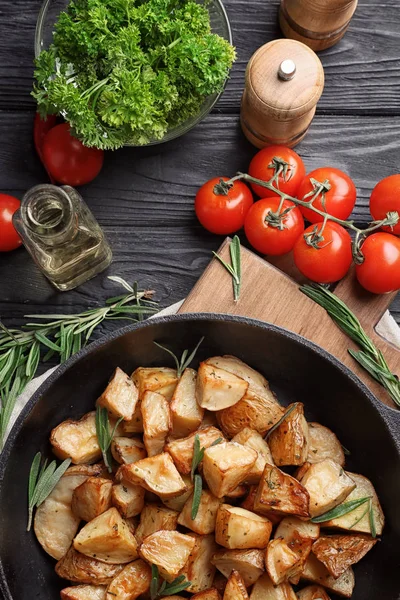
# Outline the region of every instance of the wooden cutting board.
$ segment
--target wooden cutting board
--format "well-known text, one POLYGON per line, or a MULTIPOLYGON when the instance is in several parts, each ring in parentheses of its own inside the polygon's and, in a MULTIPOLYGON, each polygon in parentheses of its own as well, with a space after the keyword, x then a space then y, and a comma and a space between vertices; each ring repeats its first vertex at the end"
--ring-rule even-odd
MULTIPOLYGON (((377 397, 389 406, 395 406, 385 390, 366 373, 348 353, 348 348, 357 348, 355 344, 345 335, 339 329, 323 309, 299 290, 299 275, 292 263, 290 256, 276 261, 274 266, 242 246, 242 285, 239 301, 235 304, 233 297, 231 276, 217 259, 213 259, 179 310, 182 313, 207 312, 241 315, 269 322, 288 329, 303 336, 321 346, 339 359, 358 375, 377 397)), ((383 352, 393 373, 400 374, 400 350, 374 332, 375 327, 395 296, 395 293, 379 296, 368 293, 359 286, 352 272, 336 286, 335 292, 357 316, 370 337, 383 352)), ((223 259, 229 262, 229 237, 222 245, 218 252, 223 259)))

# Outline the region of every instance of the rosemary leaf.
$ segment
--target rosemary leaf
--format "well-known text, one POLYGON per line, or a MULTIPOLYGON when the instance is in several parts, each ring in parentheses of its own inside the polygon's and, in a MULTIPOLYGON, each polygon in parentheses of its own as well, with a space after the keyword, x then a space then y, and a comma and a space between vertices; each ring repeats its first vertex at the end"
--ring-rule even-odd
POLYGON ((119 418, 111 432, 107 408, 97 406, 96 411, 95 424, 96 422, 96 432, 98 441, 102 454, 104 462, 109 472, 112 473, 112 457, 110 449, 112 441, 116 432, 118 426, 123 419, 123 417, 119 418))
POLYGON ((117 276, 108 276, 108 279, 117 283, 118 283, 128 291, 132 293, 134 292, 134 288, 125 280, 121 277, 117 276))
POLYGON ((241 267, 241 248, 239 236, 235 235, 229 247, 231 260, 231 265, 215 252, 213 254, 231 275, 232 279, 233 290, 234 298, 235 302, 239 300, 241 285, 242 276, 241 267))
POLYGON ((371 536, 376 539, 377 534, 376 529, 375 518, 373 508, 372 498, 370 498, 369 505, 369 512, 368 510, 369 516, 369 520, 371 536))
POLYGON ((161 596, 171 596, 177 594, 182 591, 188 588, 193 582, 185 580, 185 576, 184 575, 177 577, 174 581, 169 584, 167 583, 164 589, 158 593, 161 596))
POLYGON ((177 373, 177 377, 180 378, 185 370, 190 365, 194 358, 201 344, 204 340, 204 335, 199 341, 193 351, 192 351, 188 357, 188 349, 184 350, 179 360, 173 351, 157 342, 154 342, 155 345, 169 354, 174 360, 176 367, 177 373))
POLYGON ((157 598, 159 585, 159 574, 158 567, 152 563, 151 568, 151 577, 150 590, 150 594, 151 600, 155 600, 157 598))
POLYGON ((284 414, 273 426, 267 433, 264 438, 266 442, 267 441, 272 433, 279 427, 294 410, 297 407, 298 403, 293 403, 284 414))
POLYGON ((313 518, 311 520, 312 523, 323 523, 345 515, 351 512, 357 508, 370 501, 371 497, 370 496, 359 499, 350 501, 340 504, 331 510, 323 514, 313 518))
POLYGON ((194 477, 194 488, 192 504, 191 511, 191 519, 194 520, 197 516, 199 509, 201 500, 202 488, 202 477, 197 473, 194 477))
POLYGON ((194 439, 193 452, 192 462, 191 469, 191 479, 193 482, 195 473, 196 469, 197 471, 198 466, 203 459, 205 450, 205 448, 201 449, 200 444, 200 438, 198 434, 196 434, 194 439))
POLYGON ((368 505, 364 512, 361 515, 356 521, 349 526, 349 529, 352 529, 366 516, 370 509, 369 510, 369 505, 368 505))

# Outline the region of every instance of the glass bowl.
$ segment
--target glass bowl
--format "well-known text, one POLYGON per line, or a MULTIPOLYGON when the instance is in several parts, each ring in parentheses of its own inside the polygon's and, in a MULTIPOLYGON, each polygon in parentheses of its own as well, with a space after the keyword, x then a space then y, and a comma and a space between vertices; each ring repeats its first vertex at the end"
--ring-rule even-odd
MULTIPOLYGON (((34 46, 35 56, 37 58, 42 50, 49 47, 53 40, 53 35, 54 25, 61 11, 65 10, 68 4, 68 0, 44 0, 39 13, 36 26, 34 46)), ((156 139, 152 140, 145 145, 153 145, 166 142, 174 139, 183 135, 193 128, 209 114, 224 91, 222 90, 207 97, 197 114, 186 120, 179 125, 169 129, 162 140, 156 139)), ((225 9, 221 0, 212 0, 208 3, 208 7, 212 32, 218 34, 232 44, 232 33, 228 17, 225 9)), ((223 88, 224 89, 227 81, 226 79, 223 88)))

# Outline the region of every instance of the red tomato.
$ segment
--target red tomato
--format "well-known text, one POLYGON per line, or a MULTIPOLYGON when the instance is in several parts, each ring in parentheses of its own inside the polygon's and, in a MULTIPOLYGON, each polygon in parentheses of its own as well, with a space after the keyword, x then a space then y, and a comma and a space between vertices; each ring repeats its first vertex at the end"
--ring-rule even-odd
POLYGON ((71 135, 69 123, 64 123, 51 128, 44 138, 42 148, 44 164, 51 176, 59 183, 75 187, 89 183, 98 175, 103 165, 104 157, 104 151, 93 148, 87 148, 77 139, 71 135))
MULTIPOLYGON (((328 221, 322 234, 324 239, 319 243, 319 248, 317 249, 307 244, 303 235, 299 238, 294 247, 293 251, 295 264, 302 274, 311 280, 320 283, 329 283, 337 281, 343 278, 351 266, 352 258, 351 238, 348 232, 340 225, 332 221, 328 221)), ((320 232, 321 225, 311 225, 305 230, 304 235, 312 233, 316 226, 320 232)))
MULTIPOLYGON (((270 146, 263 149, 254 156, 249 166, 249 174, 255 178, 265 181, 269 181, 273 176, 275 172, 274 168, 270 166, 272 164, 275 157, 281 158, 289 164, 288 172, 285 177, 282 173, 278 179, 278 186, 281 191, 292 196, 296 196, 298 188, 306 173, 303 162, 299 155, 289 148, 276 145, 278 146, 270 146)), ((275 194, 267 189, 255 184, 251 184, 253 191, 260 197, 270 197, 275 194)))
POLYGON ((228 177, 216 177, 206 182, 197 192, 195 202, 195 211, 198 219, 205 229, 216 234, 227 235, 235 232, 243 227, 246 214, 253 203, 253 198, 250 189, 241 181, 235 181, 232 186, 228 191, 226 195, 216 193, 214 187, 219 184, 221 179, 228 182, 228 177))
POLYGON ((369 291, 376 294, 381 294, 391 292, 400 289, 400 239, 391 234, 382 232, 378 232, 367 237, 361 247, 362 252, 365 258, 363 264, 356 266, 356 275, 358 280, 363 287, 369 291))
MULTIPOLYGON (((370 211, 375 221, 376 220, 380 220, 385 218, 387 213, 391 211, 396 211, 400 214, 400 174, 395 174, 384 179, 377 184, 372 192, 370 200, 370 211)), ((389 227, 383 227, 383 230, 399 235, 400 235, 400 220, 393 228, 389 227)))
POLYGON ((289 252, 293 247, 296 241, 304 230, 304 221, 300 211, 292 202, 284 201, 281 213, 286 209, 293 207, 283 218, 284 229, 282 230, 268 223, 267 216, 272 212, 277 213, 281 199, 275 197, 261 199, 252 206, 248 212, 245 221, 245 230, 246 236, 250 244, 260 253, 272 255, 280 255, 289 252))
MULTIPOLYGON (((324 167, 315 170, 308 174, 303 180, 298 190, 297 197, 302 200, 308 192, 312 192, 314 188, 309 178, 313 178, 322 183, 328 179, 331 186, 329 191, 325 192, 325 212, 333 216, 342 220, 346 220, 353 210, 356 200, 356 188, 353 182, 347 174, 337 169, 330 167, 324 167)), ((323 217, 309 209, 300 206, 300 209, 306 219, 312 223, 323 222, 323 217)), ((322 203, 322 195, 319 195, 312 205, 320 210, 324 210, 322 203)))
POLYGON ((13 215, 20 206, 20 201, 16 198, 12 196, 4 194, 0 194, 0 252, 5 252, 13 250, 19 247, 22 243, 22 241, 14 227, 12 221, 13 215))

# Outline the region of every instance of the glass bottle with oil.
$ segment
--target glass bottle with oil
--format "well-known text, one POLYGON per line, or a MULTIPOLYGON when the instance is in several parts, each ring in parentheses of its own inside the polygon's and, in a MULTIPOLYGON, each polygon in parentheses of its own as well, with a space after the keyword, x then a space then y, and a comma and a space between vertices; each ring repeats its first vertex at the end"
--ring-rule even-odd
POLYGON ((90 210, 78 192, 70 186, 59 187, 47 184, 32 187, 23 198, 19 210, 14 214, 13 223, 21 237, 26 248, 39 268, 55 287, 61 291, 66 291, 74 288, 96 275, 108 267, 112 259, 112 252, 103 232, 90 210))

